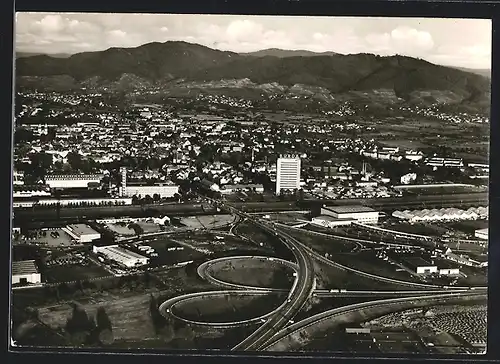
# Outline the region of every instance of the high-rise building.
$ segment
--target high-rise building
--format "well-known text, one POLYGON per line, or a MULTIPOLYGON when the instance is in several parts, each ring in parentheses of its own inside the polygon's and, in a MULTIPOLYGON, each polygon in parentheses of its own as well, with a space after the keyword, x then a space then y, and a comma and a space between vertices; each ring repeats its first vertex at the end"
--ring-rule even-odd
POLYGON ((281 155, 277 161, 276 189, 276 195, 279 195, 283 190, 287 190, 292 191, 300 188, 301 160, 299 156, 293 155, 281 155))

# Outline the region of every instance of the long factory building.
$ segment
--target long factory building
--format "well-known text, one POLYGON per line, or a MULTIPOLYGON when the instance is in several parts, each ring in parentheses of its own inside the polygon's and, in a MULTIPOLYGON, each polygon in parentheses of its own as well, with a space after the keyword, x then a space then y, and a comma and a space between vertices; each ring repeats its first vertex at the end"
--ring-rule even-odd
POLYGON ((144 197, 148 195, 152 197, 157 194, 162 198, 168 198, 172 197, 179 192, 179 186, 174 184, 171 182, 167 182, 158 184, 150 185, 139 184, 135 183, 131 184, 127 179, 127 170, 124 166, 120 168, 121 178, 121 182, 120 193, 121 197, 129 197, 133 196, 144 197))

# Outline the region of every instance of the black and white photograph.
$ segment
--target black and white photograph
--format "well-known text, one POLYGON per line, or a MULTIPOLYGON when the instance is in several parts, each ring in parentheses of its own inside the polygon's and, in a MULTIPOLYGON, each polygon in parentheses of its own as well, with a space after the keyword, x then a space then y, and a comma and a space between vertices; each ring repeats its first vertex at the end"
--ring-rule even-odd
POLYGON ((10 337, 13 348, 68 350, 143 351, 211 351, 348 354, 376 356, 487 354, 490 111, 491 103, 492 23, 491 19, 112 13, 61 13, 17 12, 15 28, 10 305, 10 337))

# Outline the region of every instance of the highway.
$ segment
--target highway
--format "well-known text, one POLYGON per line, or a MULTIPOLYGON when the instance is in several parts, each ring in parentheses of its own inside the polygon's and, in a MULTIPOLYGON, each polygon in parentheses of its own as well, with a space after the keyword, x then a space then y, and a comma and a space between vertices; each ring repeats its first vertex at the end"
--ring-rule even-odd
POLYGON ((300 242, 286 233, 277 231, 274 227, 269 226, 258 219, 240 211, 233 207, 225 205, 219 201, 211 200, 222 208, 227 210, 231 213, 246 219, 252 222, 263 229, 279 237, 282 242, 292 251, 298 266, 297 277, 285 303, 276 314, 270 317, 267 321, 248 337, 231 349, 234 350, 252 350, 257 351, 271 339, 274 334, 287 325, 290 321, 302 308, 306 303, 315 288, 315 275, 313 261, 300 242))
MULTIPOLYGON (((312 326, 314 326, 326 321, 332 321, 343 316, 353 313, 364 312, 363 318, 366 320, 369 315, 368 313, 371 309, 380 308, 385 309, 387 313, 393 311, 395 306, 401 306, 397 309, 404 309, 422 307, 430 303, 435 304, 455 300, 463 299, 468 297, 473 298, 482 299, 486 298, 486 293, 470 292, 453 292, 455 293, 439 294, 428 296, 418 296, 386 299, 353 304, 330 310, 317 314, 293 324, 277 333, 267 344, 263 349, 266 350, 275 350, 277 345, 284 339, 304 330, 312 326)), ((284 344, 288 348, 288 344, 284 344)))

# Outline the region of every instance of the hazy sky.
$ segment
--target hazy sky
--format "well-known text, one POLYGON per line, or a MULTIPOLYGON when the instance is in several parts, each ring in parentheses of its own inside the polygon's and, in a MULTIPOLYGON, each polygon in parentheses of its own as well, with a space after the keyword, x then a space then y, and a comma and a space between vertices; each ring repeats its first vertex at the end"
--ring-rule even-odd
POLYGON ((60 53, 76 53, 85 51, 102 50, 112 47, 132 47, 153 41, 182 40, 224 50, 239 52, 249 52, 267 48, 302 49, 314 51, 332 51, 345 54, 366 52, 384 55, 399 54, 422 58, 437 64, 483 69, 491 67, 491 20, 454 19, 386 18, 308 17, 208 15, 124 14, 18 13, 16 24, 16 50, 23 52, 60 53))

